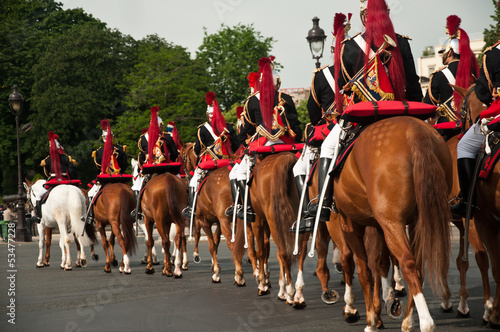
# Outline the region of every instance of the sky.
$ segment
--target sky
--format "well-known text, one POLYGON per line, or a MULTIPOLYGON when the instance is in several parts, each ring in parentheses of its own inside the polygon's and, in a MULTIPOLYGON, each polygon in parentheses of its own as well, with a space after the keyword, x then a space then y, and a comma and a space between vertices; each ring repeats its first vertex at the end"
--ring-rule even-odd
MULTIPOLYGON (((283 67, 280 72, 283 88, 306 88, 310 86, 315 63, 310 52, 306 37, 308 32, 312 27, 312 18, 319 17, 319 25, 327 36, 321 65, 332 64, 330 45, 332 41, 333 19, 335 13, 352 13, 350 36, 363 30, 359 15, 359 0, 304 0, 300 1, 290 0, 115 0, 60 0, 64 9, 81 8, 87 13, 107 24, 109 28, 116 29, 139 40, 149 35, 156 34, 169 42, 185 47, 194 58, 198 47, 203 43, 204 27, 209 35, 217 32, 223 24, 229 26, 253 24, 255 29, 265 37, 273 37, 276 41, 273 47, 272 54, 283 67)), ((462 20, 461 27, 468 33, 471 40, 482 39, 484 29, 489 28, 493 21, 494 6, 492 0, 386 0, 390 8, 390 15, 396 32, 413 38, 410 43, 415 61, 427 46, 442 44, 446 37, 445 31, 446 17, 450 15, 458 15, 462 20)))

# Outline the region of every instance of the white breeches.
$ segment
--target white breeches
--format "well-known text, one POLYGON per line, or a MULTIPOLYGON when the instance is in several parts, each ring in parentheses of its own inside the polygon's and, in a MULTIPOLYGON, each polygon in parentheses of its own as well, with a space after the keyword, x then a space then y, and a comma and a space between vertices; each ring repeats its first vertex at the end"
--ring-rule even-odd
POLYGON ((310 160, 314 158, 314 152, 311 151, 310 146, 306 145, 301 155, 296 163, 293 168, 293 171, 294 177, 305 175, 307 176, 306 171, 307 173, 307 165, 310 161, 310 160))
POLYGON ((464 135, 460 140, 457 146, 457 159, 468 158, 475 159, 478 154, 480 149, 482 145, 485 141, 485 137, 480 131, 480 126, 478 123, 474 123, 467 131, 464 135))
POLYGON ((198 182, 200 178, 201 179, 203 171, 199 168, 197 167, 194 172, 194 174, 190 181, 189 186, 195 188, 199 187, 198 186, 198 182))
POLYGON ((136 178, 134 178, 132 187, 130 188, 134 191, 139 191, 141 190, 144 179, 144 177, 138 174, 136 178))
POLYGON ((339 137, 341 133, 341 128, 339 124, 337 123, 332 129, 331 131, 325 139, 321 146, 320 157, 321 158, 326 158, 333 159, 335 154, 335 149, 338 147, 339 143, 339 137))
POLYGON ((99 191, 101 187, 101 185, 96 184, 88 191, 87 195, 89 199, 93 199, 93 198, 99 191))

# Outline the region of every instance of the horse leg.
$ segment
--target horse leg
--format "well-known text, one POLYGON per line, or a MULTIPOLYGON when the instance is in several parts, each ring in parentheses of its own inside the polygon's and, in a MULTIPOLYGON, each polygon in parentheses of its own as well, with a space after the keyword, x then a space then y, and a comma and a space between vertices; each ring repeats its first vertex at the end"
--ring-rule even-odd
POLYGON ((407 295, 407 294, 401 272, 398 260, 393 256, 395 255, 390 254, 391 261, 393 265, 393 270, 392 281, 393 287, 395 294, 395 296, 399 298, 408 296, 407 295))
POLYGON ((253 276, 255 279, 258 284, 258 282, 259 270, 258 265, 255 247, 255 238, 253 232, 252 226, 247 224, 247 236, 248 250, 247 248, 248 261, 252 266, 253 276))
POLYGON ((168 277, 172 277, 173 276, 171 263, 170 258, 170 238, 169 240, 170 222, 167 226, 163 220, 156 221, 157 230, 162 240, 162 246, 164 253, 164 258, 162 274, 168 277))
POLYGON ((316 274, 320 282, 322 289, 322 293, 321 297, 323 301, 327 304, 332 304, 335 302, 329 303, 329 297, 330 299, 329 293, 328 284, 330 277, 329 269, 326 262, 327 258, 330 239, 330 237, 326 228, 326 223, 320 223, 318 226, 318 231, 316 240, 317 262, 316 274))
POLYGON ((109 247, 111 263, 113 267, 117 267, 118 266, 118 262, 114 251, 115 239, 115 235, 113 231, 112 230, 108 243, 109 243, 109 247))
POLYGON ((212 283, 221 283, 219 272, 220 274, 220 269, 217 258, 218 244, 215 240, 216 236, 212 233, 212 229, 210 224, 208 223, 206 219, 201 219, 203 220, 199 220, 200 225, 207 237, 208 242, 209 246, 209 250, 212 258, 212 283))
POLYGON ((148 235, 145 237, 147 246, 147 264, 145 273, 148 274, 154 274, 155 272, 154 268, 153 267, 152 250, 154 247, 154 242, 152 234, 153 232, 153 221, 151 220, 147 217, 144 218, 145 222, 146 232, 144 233, 148 235))
POLYGON ((44 266, 50 266, 50 251, 52 236, 52 228, 46 227, 44 232, 46 240, 46 248, 45 259, 43 263, 44 266))
POLYGON ((193 254, 193 262, 197 264, 201 262, 201 260, 199 254, 199 248, 198 248, 201 235, 201 229, 199 225, 197 223, 195 226, 195 246, 193 254))
POLYGON ((70 237, 69 239, 65 221, 61 223, 59 223, 60 237, 60 244, 63 260, 62 258, 61 268, 67 271, 73 270, 72 269, 71 263, 70 244, 70 237))
POLYGON ((182 224, 181 226, 177 226, 177 231, 179 232, 180 230, 180 239, 181 243, 180 245, 182 252, 182 267, 181 265, 182 270, 188 270, 188 265, 189 261, 187 255, 187 243, 185 234, 184 227, 182 224))
MULTIPOLYGON (((182 278, 181 259, 181 255, 183 239, 183 231, 181 226, 175 225, 176 229, 176 232, 174 240, 175 251, 175 257, 174 266, 175 264, 174 273, 174 278, 182 278)), ((182 220, 181 223, 182 225, 182 220)), ((187 265, 186 268, 187 270, 187 265)))
POLYGON ((42 268, 45 266, 49 266, 50 264, 45 265, 43 261, 43 253, 44 245, 46 240, 45 231, 45 226, 42 222, 37 224, 37 226, 39 237, 39 243, 38 241, 39 249, 39 253, 36 265, 37 268, 42 268))
POLYGON ((120 230, 119 222, 117 221, 113 221, 115 222, 110 222, 112 230, 112 235, 113 233, 117 240, 122 252, 122 261, 119 268, 119 272, 122 273, 129 274, 131 273, 129 257, 128 257, 126 249, 125 241, 120 230))
POLYGON ((270 279, 269 262, 270 253, 271 249, 270 250, 271 244, 270 237, 271 237, 270 233, 270 229, 268 223, 266 222, 263 227, 264 227, 264 257, 263 268, 265 279, 265 284, 266 284, 268 288, 272 288, 271 285, 270 279))
MULTIPOLYGON (((256 257, 258 261, 258 296, 261 296, 270 294, 269 288, 265 281, 266 277, 265 274, 265 268, 264 266, 266 258, 267 253, 265 248, 264 239, 264 231, 263 220, 257 217, 256 220, 251 224, 253 234, 255 235, 255 247, 256 257)), ((255 270, 254 273, 255 276, 255 270)))
POLYGON ((106 263, 104 268, 104 272, 109 273, 111 273, 111 268, 110 263, 111 265, 111 260, 108 248, 108 242, 104 226, 99 222, 96 219, 96 226, 101 236, 102 245, 105 255, 106 259, 106 263))
POLYGON ((305 285, 303 277, 303 273, 304 261, 306 257, 307 251, 307 244, 309 237, 309 233, 305 233, 302 237, 301 249, 299 253, 298 262, 298 269, 296 281, 295 286, 295 294, 293 302, 292 307, 296 309, 302 309, 306 307, 306 303, 303 294, 303 290, 305 285))

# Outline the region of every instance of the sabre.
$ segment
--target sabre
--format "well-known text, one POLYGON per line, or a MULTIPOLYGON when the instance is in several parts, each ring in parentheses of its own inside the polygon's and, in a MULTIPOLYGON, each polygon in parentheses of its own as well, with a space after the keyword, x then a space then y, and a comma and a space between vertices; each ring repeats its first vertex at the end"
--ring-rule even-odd
MULTIPOLYGON (((247 215, 249 188, 246 182, 245 189, 244 204, 243 208, 244 212, 244 234, 245 238, 244 247, 246 249, 248 248, 247 229, 247 215)), ((247 165, 246 179, 248 181, 250 174, 250 160, 248 160, 247 165)), ((250 159, 250 157, 247 158, 250 159)))
POLYGON ((235 198, 233 211, 232 222, 232 235, 231 242, 234 243, 235 241, 235 227, 237 212, 237 203, 239 199, 239 190, 237 190, 235 198))
POLYGON ((197 199, 198 194, 198 190, 196 190, 195 195, 193 201, 191 212, 190 222, 189 237, 189 241, 191 241, 193 240, 192 233, 192 229, 194 218, 195 206, 197 199))
MULTIPOLYGON (((306 167, 306 176, 307 174, 306 181, 302 189, 299 205, 298 215, 297 217, 296 224, 296 228, 295 241, 293 255, 297 255, 298 253, 299 230, 299 228, 302 214, 302 210, 306 192, 308 189, 307 183, 307 179, 309 175, 310 167, 310 160, 308 160, 306 167)), ((303 155, 304 157, 308 157, 305 153, 308 145, 304 145, 303 151, 303 155)))

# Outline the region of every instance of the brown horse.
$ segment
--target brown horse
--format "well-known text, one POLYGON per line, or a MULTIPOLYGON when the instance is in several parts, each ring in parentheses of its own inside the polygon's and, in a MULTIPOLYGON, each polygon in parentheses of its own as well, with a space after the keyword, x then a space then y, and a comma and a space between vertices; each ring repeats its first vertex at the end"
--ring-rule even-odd
POLYGON ((257 258, 259 262, 259 276, 259 294, 261 295, 269 293, 265 272, 265 259, 266 251, 264 243, 265 239, 264 235, 268 228, 277 248, 277 253, 280 270, 278 298, 298 309, 304 308, 306 304, 303 295, 304 282, 303 277, 303 265, 307 249, 308 233, 299 236, 299 247, 298 256, 293 256, 294 235, 289 230, 296 218, 296 206, 298 206, 298 196, 293 177, 292 169, 297 160, 293 153, 286 152, 268 156, 256 164, 253 171, 253 181, 250 189, 251 199, 256 215, 256 220, 251 224, 255 237, 257 258), (295 288, 292 283, 292 273, 291 266, 298 259, 298 270, 295 288))
POLYGON ((377 321, 371 291, 372 275, 368 265, 367 253, 363 241, 365 226, 381 227, 389 250, 398 260, 409 289, 409 299, 406 314, 402 324, 402 330, 410 330, 413 325, 413 307, 416 306, 420 320, 420 330, 425 331, 432 331, 435 327, 422 292, 423 272, 426 265, 430 273, 431 284, 434 290, 441 286, 444 294, 447 289, 447 275, 450 251, 450 234, 449 223, 451 219, 447 199, 452 187, 452 160, 446 144, 434 129, 423 121, 410 117, 395 117, 377 122, 366 128, 360 136, 347 159, 340 175, 336 175, 334 188, 337 205, 341 215, 341 224, 345 239, 354 254, 358 270, 358 277, 363 290, 366 306, 367 329, 376 329, 377 321), (414 224, 413 239, 411 243, 406 233, 407 224, 414 224))
POLYGON ((146 185, 143 194, 141 205, 145 220, 145 224, 148 235, 148 260, 146 270, 147 275, 155 273, 152 262, 152 248, 154 244, 153 235, 153 223, 156 223, 156 228, 162 239, 162 246, 164 250, 164 265, 162 274, 170 277, 175 275, 176 279, 182 277, 180 250, 181 248, 181 239, 183 235, 185 226, 185 221, 181 212, 187 205, 187 193, 183 180, 176 176, 170 173, 166 173, 153 176, 146 185), (175 238, 176 255, 175 260, 175 270, 172 274, 172 269, 170 257, 170 245, 169 232, 172 224, 177 225, 177 230, 175 238))
MULTIPOLYGON (((489 321, 490 326, 494 328, 500 328, 500 236, 500 224, 498 221, 500 214, 500 201, 498 200, 500 189, 500 164, 497 163, 489 178, 485 180, 479 179, 476 186, 477 205, 478 207, 473 215, 474 219, 470 221, 469 230, 469 240, 476 252, 476 260, 480 267, 483 280, 484 294, 484 302, 485 312, 483 315, 484 322, 489 321), (492 274, 496 284, 496 292, 494 300, 491 298, 487 273, 488 265, 485 261, 487 257, 482 246, 481 241, 485 245, 490 257, 492 268, 492 274), (480 240, 475 238, 475 234, 471 229, 474 225, 480 240)), ((469 90, 474 89, 474 85, 467 90, 454 86, 453 88, 463 96, 462 110, 466 112, 466 118, 462 120, 467 127, 476 119, 485 108, 474 92, 469 90)), ((464 269, 468 266, 468 262, 460 262, 466 265, 464 269)), ((460 255, 457 259, 457 264, 461 257, 460 255)), ((460 295, 465 297, 466 293, 463 296, 462 289, 460 295)))
POLYGON ((133 192, 129 185, 122 183, 112 183, 104 185, 94 204, 94 216, 97 228, 101 236, 102 244, 106 257, 106 264, 104 270, 107 274, 111 272, 110 264, 117 265, 114 252, 114 239, 116 238, 121 249, 123 257, 119 269, 120 273, 131 274, 129 256, 134 254, 137 247, 137 243, 133 226, 134 221, 130 214, 135 205, 133 192), (105 230, 106 225, 111 226, 112 232, 108 242, 105 230))

